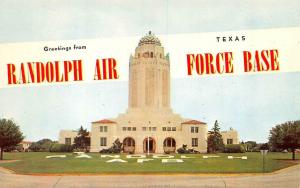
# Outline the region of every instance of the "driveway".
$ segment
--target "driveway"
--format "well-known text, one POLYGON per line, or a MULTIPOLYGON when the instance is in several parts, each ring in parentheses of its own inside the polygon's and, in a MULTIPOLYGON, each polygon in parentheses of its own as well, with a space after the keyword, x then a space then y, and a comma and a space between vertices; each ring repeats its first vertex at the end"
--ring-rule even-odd
POLYGON ((72 176, 74 175, 58 176, 26 175, 11 174, 11 172, 0 168, 0 188, 13 187, 40 187, 45 188, 49 187, 53 188, 55 187, 59 188, 72 187, 106 187, 104 188, 113 187, 165 187, 163 188, 170 187, 211 187, 234 187, 239 188, 243 187, 260 188, 260 187, 267 188, 300 188, 300 165, 297 165, 271 174, 247 175, 207 175, 203 174, 199 175, 91 175, 93 176, 84 175, 72 176))

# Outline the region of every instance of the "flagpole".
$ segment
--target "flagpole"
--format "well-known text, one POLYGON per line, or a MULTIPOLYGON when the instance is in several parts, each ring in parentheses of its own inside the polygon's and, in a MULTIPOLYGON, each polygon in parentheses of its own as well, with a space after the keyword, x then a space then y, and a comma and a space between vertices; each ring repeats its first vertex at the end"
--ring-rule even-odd
POLYGON ((149 133, 147 134, 148 136, 147 149, 147 155, 149 156, 150 152, 149 149, 150 145, 149 141, 150 143, 150 136, 149 138, 150 130, 150 126, 149 128, 150 124, 150 122, 149 120, 148 129, 149 133))
POLYGON ((147 154, 148 156, 150 152, 149 151, 149 144, 150 146, 149 141, 149 134, 148 136, 147 149, 147 154))

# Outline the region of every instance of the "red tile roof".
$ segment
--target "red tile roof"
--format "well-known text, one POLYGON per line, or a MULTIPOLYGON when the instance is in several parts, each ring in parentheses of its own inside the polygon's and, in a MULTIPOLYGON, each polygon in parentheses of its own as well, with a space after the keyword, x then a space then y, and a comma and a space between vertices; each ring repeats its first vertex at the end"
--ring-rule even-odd
POLYGON ((187 121, 180 124, 205 124, 207 123, 195 120, 191 120, 187 121))
POLYGON ((116 123, 116 122, 106 119, 102 119, 102 120, 91 122, 94 123, 116 123))

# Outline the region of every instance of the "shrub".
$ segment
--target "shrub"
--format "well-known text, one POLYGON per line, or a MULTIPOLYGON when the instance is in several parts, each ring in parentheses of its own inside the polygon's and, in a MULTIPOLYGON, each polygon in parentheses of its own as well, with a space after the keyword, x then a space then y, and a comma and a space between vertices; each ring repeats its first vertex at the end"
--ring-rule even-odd
POLYGON ((116 139, 111 147, 107 149, 103 149, 100 151, 98 152, 101 153, 121 153, 122 149, 122 143, 118 140, 120 139, 116 139))
POLYGON ((180 148, 176 150, 178 151, 177 152, 180 154, 184 154, 189 153, 188 148, 187 150, 187 145, 182 144, 184 145, 180 148))
POLYGON ((50 152, 71 152, 73 151, 73 147, 72 145, 62 144, 54 143, 54 145, 53 143, 49 149, 50 152))
POLYGON ((39 151, 49 151, 51 146, 53 145, 51 144, 57 143, 49 139, 43 139, 36 142, 34 142, 29 146, 29 150, 36 152, 39 151))
POLYGON ((192 149, 188 149, 187 145, 182 144, 184 145, 180 148, 176 150, 178 151, 177 152, 180 154, 186 154, 197 153, 201 153, 199 151, 192 149))
POLYGON ((265 143, 261 145, 259 149, 262 150, 268 150, 269 148, 269 147, 268 143, 265 143))
POLYGON ((244 147, 241 146, 243 145, 237 144, 227 144, 229 145, 225 145, 224 152, 225 153, 244 153, 245 151, 244 147))

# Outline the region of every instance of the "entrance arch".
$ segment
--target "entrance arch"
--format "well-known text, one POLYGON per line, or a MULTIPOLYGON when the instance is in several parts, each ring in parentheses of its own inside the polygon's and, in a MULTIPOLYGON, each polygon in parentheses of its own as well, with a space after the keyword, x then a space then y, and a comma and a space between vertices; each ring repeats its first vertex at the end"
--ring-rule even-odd
POLYGON ((135 149, 135 141, 134 139, 130 137, 126 137, 123 141, 123 152, 126 153, 134 153, 135 149))
POLYGON ((168 137, 164 140, 163 145, 164 147, 163 148, 165 153, 175 153, 176 149, 176 143, 175 139, 171 137, 168 137))
POLYGON ((144 153, 148 153, 148 145, 149 147, 149 153, 155 153, 156 145, 156 144, 155 140, 151 137, 150 136, 148 140, 148 137, 144 139, 143 143, 143 147, 144 153))

